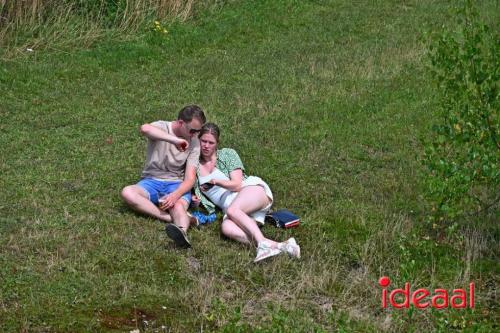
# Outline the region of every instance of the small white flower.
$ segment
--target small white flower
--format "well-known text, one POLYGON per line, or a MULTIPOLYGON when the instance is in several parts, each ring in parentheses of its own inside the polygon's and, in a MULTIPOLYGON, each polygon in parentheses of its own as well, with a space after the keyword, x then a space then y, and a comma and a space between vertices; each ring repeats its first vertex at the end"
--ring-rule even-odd
POLYGON ((35 51, 31 48, 27 48, 26 51, 31 52, 35 51))

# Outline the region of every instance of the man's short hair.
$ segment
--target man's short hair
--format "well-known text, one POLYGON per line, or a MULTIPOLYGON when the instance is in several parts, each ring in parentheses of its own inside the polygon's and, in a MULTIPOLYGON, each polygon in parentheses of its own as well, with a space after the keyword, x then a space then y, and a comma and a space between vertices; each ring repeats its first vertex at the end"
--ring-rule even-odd
POLYGON ((203 111, 200 106, 194 105, 188 105, 181 109, 178 116, 178 120, 182 120, 187 123, 191 122, 193 118, 194 118, 198 119, 203 125, 206 121, 206 118, 203 111))

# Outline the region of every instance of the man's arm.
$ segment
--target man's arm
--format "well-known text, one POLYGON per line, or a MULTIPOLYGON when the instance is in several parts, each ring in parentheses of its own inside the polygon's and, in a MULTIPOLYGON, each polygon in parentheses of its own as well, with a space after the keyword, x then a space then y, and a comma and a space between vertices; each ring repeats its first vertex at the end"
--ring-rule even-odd
POLYGON ((167 133, 166 131, 151 124, 145 124, 140 127, 140 133, 150 139, 155 140, 159 140, 168 142, 173 144, 182 149, 178 149, 182 151, 187 149, 189 144, 187 141, 174 135, 167 133))
POLYGON ((196 167, 189 165, 186 166, 184 179, 178 188, 173 192, 163 197, 163 202, 160 206, 160 209, 165 210, 172 208, 177 201, 181 198, 183 194, 189 191, 193 186, 195 182, 196 176, 196 167))

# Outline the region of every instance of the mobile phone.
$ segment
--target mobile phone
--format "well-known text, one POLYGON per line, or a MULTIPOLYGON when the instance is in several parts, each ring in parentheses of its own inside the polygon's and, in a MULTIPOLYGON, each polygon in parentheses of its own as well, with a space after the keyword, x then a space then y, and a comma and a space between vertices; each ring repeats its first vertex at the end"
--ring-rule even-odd
POLYGON ((211 189, 214 185, 215 184, 207 183, 203 183, 205 184, 201 184, 200 187, 205 191, 207 191, 211 189))

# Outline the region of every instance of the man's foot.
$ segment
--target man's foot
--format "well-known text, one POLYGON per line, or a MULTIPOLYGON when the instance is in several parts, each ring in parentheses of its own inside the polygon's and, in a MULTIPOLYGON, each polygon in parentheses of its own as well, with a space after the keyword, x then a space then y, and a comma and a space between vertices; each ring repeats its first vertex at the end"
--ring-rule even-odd
POLYGON ((172 223, 170 223, 166 225, 166 232, 169 237, 175 242, 176 246, 183 248, 187 248, 191 247, 191 245, 189 241, 185 232, 180 228, 176 225, 172 223))
POLYGON ((199 227, 200 225, 198 218, 192 215, 191 213, 187 212, 186 212, 190 222, 190 227, 199 227))
POLYGON ((281 250, 277 248, 273 248, 265 241, 260 241, 258 245, 257 250, 257 254, 254 260, 254 263, 256 263, 267 258, 277 255, 281 253, 281 250))
POLYGON ((296 258, 300 258, 300 247, 296 242, 294 238, 292 237, 286 241, 278 244, 278 248, 283 252, 287 253, 290 256, 296 258))

